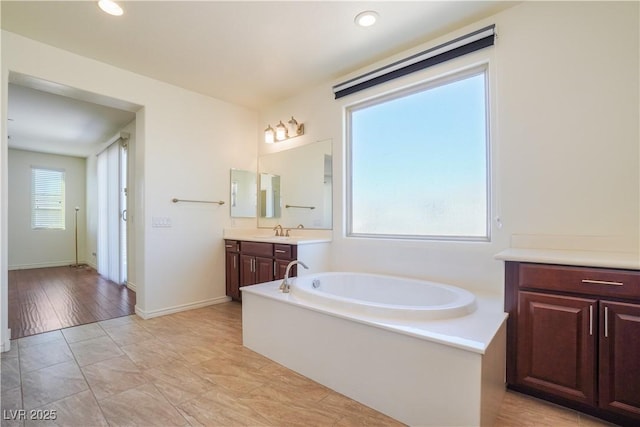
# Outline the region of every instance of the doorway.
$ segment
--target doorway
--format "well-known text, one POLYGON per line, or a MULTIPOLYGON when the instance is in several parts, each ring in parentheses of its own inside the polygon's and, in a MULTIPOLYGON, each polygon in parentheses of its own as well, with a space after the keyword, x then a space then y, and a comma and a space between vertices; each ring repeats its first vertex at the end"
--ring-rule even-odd
POLYGON ((134 313, 135 293, 124 284, 134 288, 130 280, 136 278, 127 271, 136 264, 129 259, 135 239, 126 222, 135 203, 127 207, 128 185, 136 175, 132 172, 134 163, 128 162, 130 147, 135 144, 136 113, 141 107, 22 75, 10 73, 8 92, 9 178, 8 313, 11 338, 15 338, 134 313), (115 254, 118 273, 114 280, 107 276, 98 274, 98 257, 102 251, 98 249, 98 172, 98 153, 108 147, 116 133, 118 137, 126 133, 130 135, 125 144, 118 143, 118 159, 116 172, 118 207, 115 219, 117 225, 115 254), (64 204, 60 208, 67 221, 57 229, 35 228, 29 219, 33 204, 30 185, 19 170, 16 176, 12 171, 12 158, 27 157, 26 165, 46 166, 50 163, 60 162, 71 165, 56 168, 65 170, 64 204), (78 240, 74 250, 72 234, 77 225, 78 240), (17 185, 21 179, 27 186, 26 190, 17 185), (47 118, 45 124, 37 118, 47 118), (36 141, 47 142, 44 146, 36 141))

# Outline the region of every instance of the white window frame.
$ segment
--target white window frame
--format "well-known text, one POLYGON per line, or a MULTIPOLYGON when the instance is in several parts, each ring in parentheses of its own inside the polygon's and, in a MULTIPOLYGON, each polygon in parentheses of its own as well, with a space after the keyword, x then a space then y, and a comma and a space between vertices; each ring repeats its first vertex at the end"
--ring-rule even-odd
POLYGON ((351 104, 345 107, 345 168, 346 174, 345 187, 345 211, 346 227, 345 231, 346 237, 361 238, 439 241, 491 242, 492 190, 491 131, 490 74, 488 61, 477 65, 445 74, 436 76, 425 81, 398 89, 351 104), (352 112, 441 86, 480 74, 484 74, 485 94, 485 150, 486 176, 485 180, 486 192, 485 236, 460 236, 389 234, 353 233, 353 197, 352 166, 353 162, 352 141, 352 112))
POLYGON ((65 202, 65 186, 66 174, 64 169, 59 169, 47 167, 31 166, 31 221, 32 229, 37 230, 66 230, 65 202), (49 207, 38 205, 38 195, 36 191, 36 183, 38 171, 42 171, 59 173, 60 190, 60 194, 55 194, 51 195, 52 199, 49 203, 59 203, 59 208, 49 206, 49 207), (45 221, 37 214, 41 211, 50 211, 53 210, 60 211, 55 221, 45 221))

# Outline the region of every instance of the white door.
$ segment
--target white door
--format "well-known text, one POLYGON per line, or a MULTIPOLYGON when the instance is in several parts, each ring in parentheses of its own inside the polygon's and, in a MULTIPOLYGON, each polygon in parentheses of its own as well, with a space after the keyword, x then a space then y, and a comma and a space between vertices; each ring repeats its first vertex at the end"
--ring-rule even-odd
POLYGON ((120 139, 112 144, 102 152, 98 154, 97 168, 98 174, 98 251, 97 255, 98 273, 117 283, 126 284, 127 279, 126 270, 126 195, 127 169, 126 165, 127 157, 126 140, 120 139))

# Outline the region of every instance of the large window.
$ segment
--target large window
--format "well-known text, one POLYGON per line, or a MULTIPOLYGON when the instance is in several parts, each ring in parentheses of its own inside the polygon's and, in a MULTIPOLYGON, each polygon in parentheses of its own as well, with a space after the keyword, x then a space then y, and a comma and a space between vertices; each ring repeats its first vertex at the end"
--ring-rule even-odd
POLYGON ((65 172, 60 170, 32 167, 32 229, 65 229, 65 172))
POLYGON ((487 70, 483 67, 354 105, 347 109, 348 147, 347 174, 350 178, 347 183, 348 234, 352 236, 478 240, 489 240, 488 210, 489 200, 487 70))

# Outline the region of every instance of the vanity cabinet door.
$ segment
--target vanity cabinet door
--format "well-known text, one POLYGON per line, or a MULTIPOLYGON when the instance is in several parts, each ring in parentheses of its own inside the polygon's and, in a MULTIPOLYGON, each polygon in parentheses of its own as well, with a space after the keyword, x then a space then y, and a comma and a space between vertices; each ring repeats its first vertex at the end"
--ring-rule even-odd
POLYGON ((600 323, 599 406, 604 409, 629 416, 638 420, 640 426, 640 305, 616 302, 600 301, 600 323))
POLYGON ((225 273, 226 295, 235 300, 239 300, 241 298, 239 289, 240 283, 240 272, 239 249, 239 242, 234 240, 225 240, 225 273))
POLYGON ((239 262, 239 254, 232 252, 225 252, 226 276, 226 294, 236 300, 240 299, 239 282, 240 277, 239 262))
POLYGON ((255 257, 248 255, 240 254, 240 287, 245 286, 251 285, 255 284, 256 277, 254 264, 255 262, 255 257))
POLYGON ((240 286, 247 286, 259 283, 268 282, 274 280, 274 263, 272 258, 257 257, 241 254, 240 259, 241 270, 240 273, 240 286))
POLYGON ((268 282, 274 280, 274 261, 270 258, 266 258, 256 257, 254 266, 255 270, 255 280, 254 284, 259 283, 268 282))
POLYGON ((517 382, 528 387, 585 404, 595 404, 596 368, 596 328, 597 300, 521 291, 518 294, 518 305, 517 382))

